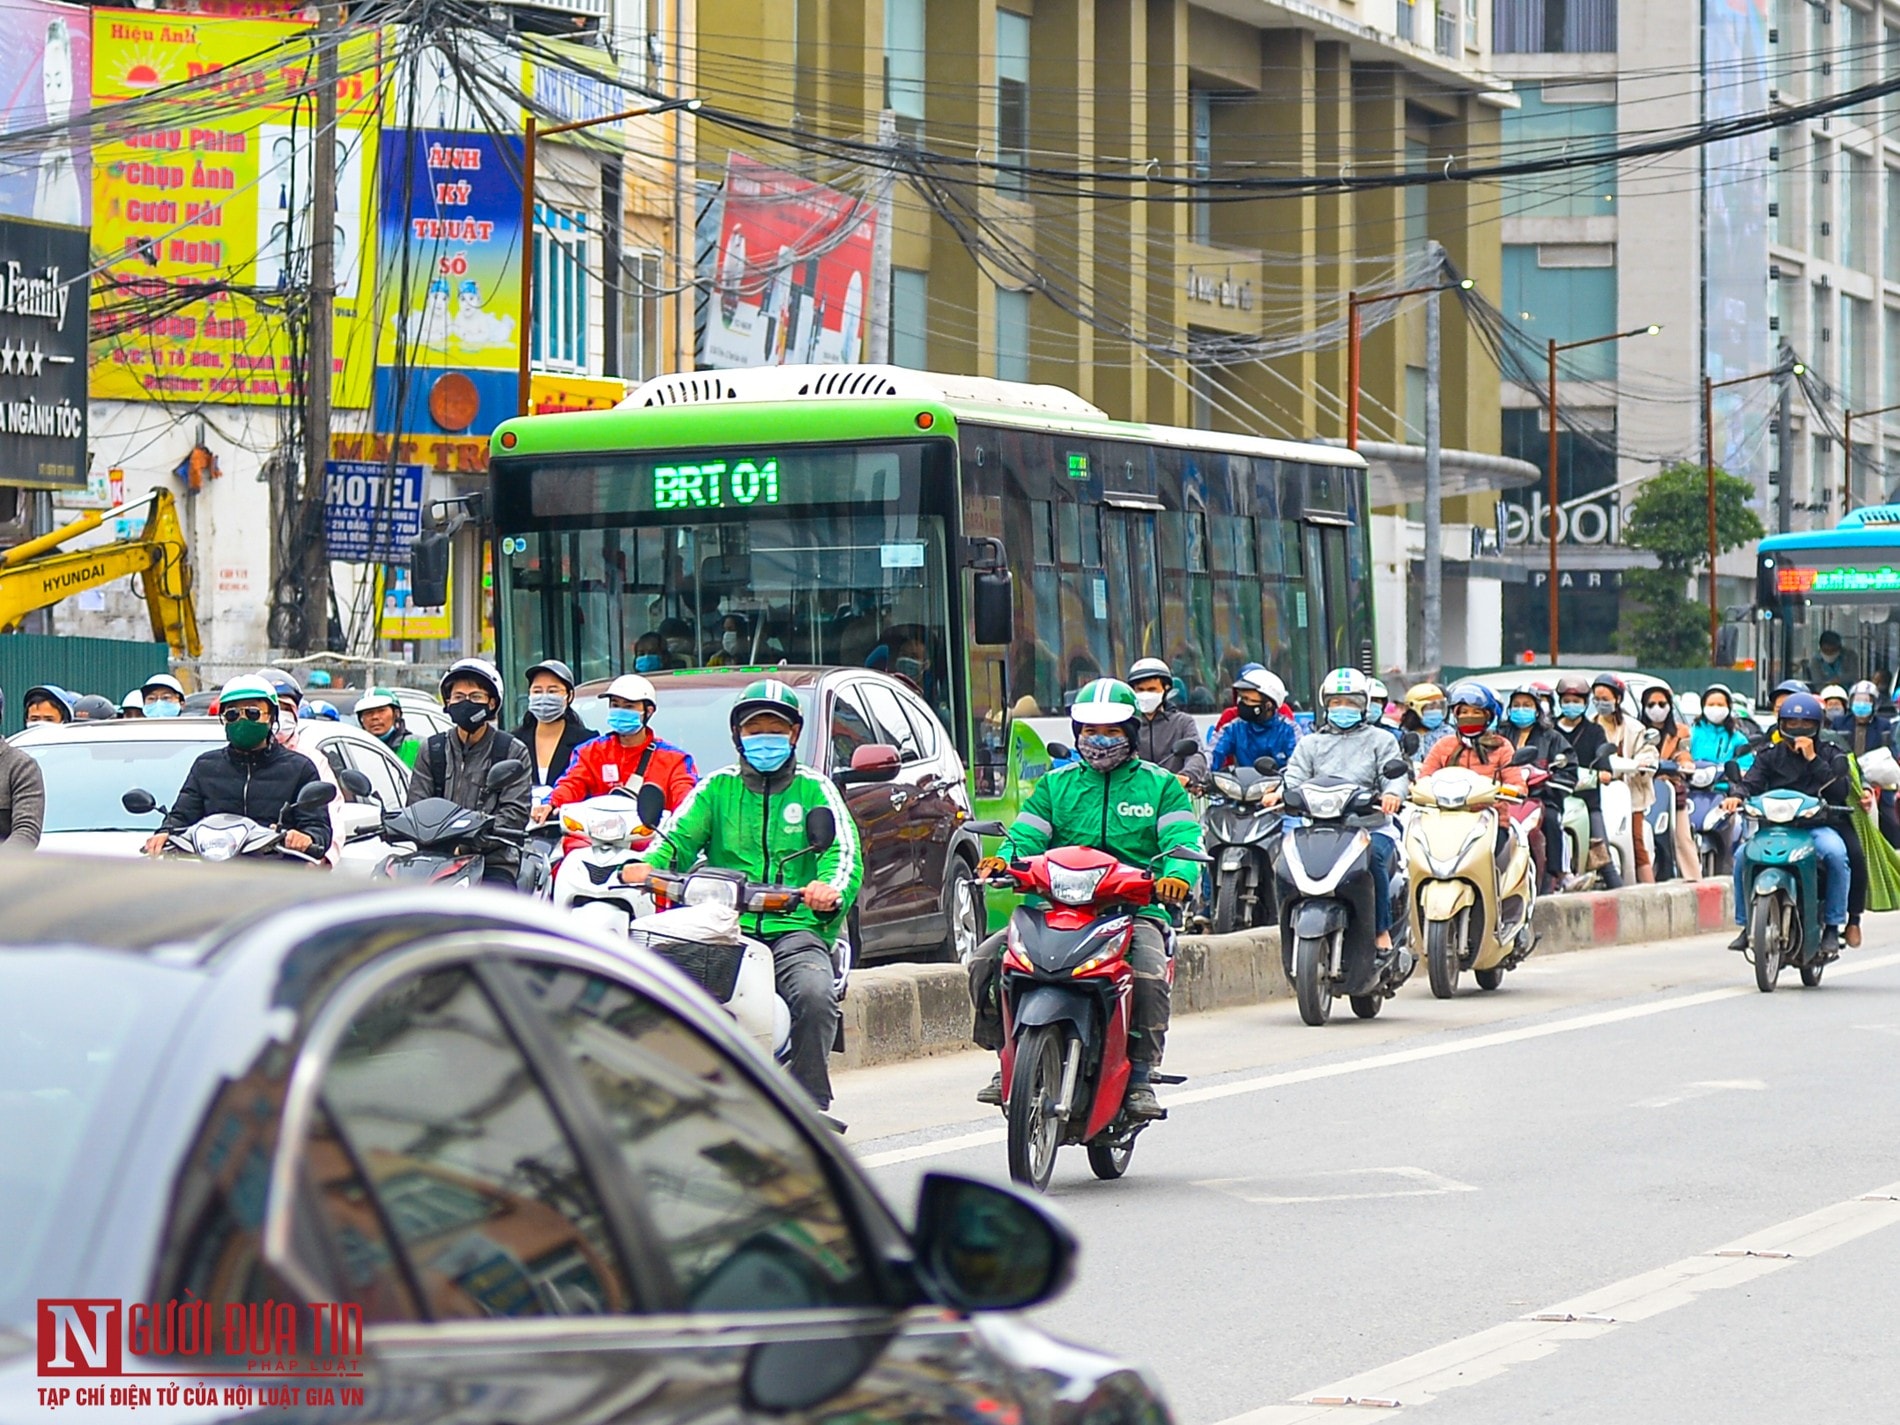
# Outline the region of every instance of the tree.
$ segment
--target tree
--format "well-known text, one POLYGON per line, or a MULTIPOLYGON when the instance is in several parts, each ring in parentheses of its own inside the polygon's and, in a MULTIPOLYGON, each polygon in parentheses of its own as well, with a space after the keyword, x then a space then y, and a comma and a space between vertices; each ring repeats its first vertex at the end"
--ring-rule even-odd
MULTIPOLYGON (((1657 568, 1628 570, 1622 587, 1636 608, 1623 619, 1617 637, 1618 648, 1634 654, 1640 664, 1656 667, 1698 666, 1708 655, 1707 612, 1685 596, 1695 570, 1708 561, 1707 479, 1704 467, 1687 461, 1670 465, 1645 484, 1627 510, 1623 527, 1624 544, 1654 555, 1657 568)), ((1725 552, 1762 537, 1766 530, 1747 503, 1753 492, 1749 482, 1717 469, 1715 481, 1717 551, 1725 552)))

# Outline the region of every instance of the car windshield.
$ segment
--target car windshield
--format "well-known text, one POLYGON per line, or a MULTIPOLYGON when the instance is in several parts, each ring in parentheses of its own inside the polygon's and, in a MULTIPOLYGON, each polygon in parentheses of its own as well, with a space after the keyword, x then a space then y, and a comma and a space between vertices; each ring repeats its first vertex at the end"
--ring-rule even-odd
POLYGON ((120 802, 125 792, 137 787, 152 793, 161 808, 171 805, 196 757, 219 743, 214 729, 203 741, 178 739, 146 740, 115 736, 34 743, 19 748, 38 763, 45 785, 45 833, 107 831, 147 831, 156 829, 161 819, 157 811, 140 816, 127 812, 120 802))
MULTIPOLYGON (((653 726, 658 737, 686 751, 693 757, 700 778, 737 760, 728 725, 729 711, 744 686, 710 684, 666 678, 655 683, 659 698, 653 726)), ((797 756, 809 765, 815 754, 816 723, 811 713, 816 688, 801 688, 796 691, 806 709, 806 720, 797 756)), ((607 706, 603 695, 577 696, 573 707, 587 725, 597 731, 605 731, 607 706)))
POLYGON ((0 1321, 30 1320, 33 1297, 70 1293, 70 1279, 57 1279, 48 1259, 71 1251, 90 1234, 91 1216, 116 1169, 112 1151, 124 1143, 143 1108, 141 1097, 180 1011, 197 980, 191 975, 118 954, 12 952, 0 956, 0 1002, 8 1008, 0 1033, 0 1209, 7 1249, 0 1252, 0 1321))

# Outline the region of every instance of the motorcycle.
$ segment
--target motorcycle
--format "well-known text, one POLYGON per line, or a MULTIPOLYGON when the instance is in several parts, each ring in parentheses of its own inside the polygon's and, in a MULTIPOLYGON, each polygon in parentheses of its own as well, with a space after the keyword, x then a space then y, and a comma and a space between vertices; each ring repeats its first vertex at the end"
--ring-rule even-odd
MULTIPOLYGON (((494 814, 463 807, 448 798, 432 797, 401 808, 383 811, 382 834, 386 840, 408 843, 410 850, 393 852, 375 867, 373 880, 414 881, 443 886, 469 886, 482 884, 487 865, 487 853, 500 841, 524 841, 524 835, 510 837, 496 828, 494 814)), ((496 790, 520 772, 523 763, 512 759, 493 764, 484 778, 489 791, 496 790)))
MULTIPOLYGON (((1018 906, 1008 923, 998 985, 1004 1028, 1001 1062, 1011 1178, 1039 1190, 1046 1188, 1060 1146, 1084 1144, 1090 1168, 1098 1179, 1116 1180, 1126 1173, 1137 1139, 1149 1120, 1130 1121, 1121 1113, 1131 1071, 1127 1050, 1135 973, 1127 958, 1139 909, 1153 903, 1155 868, 1138 869, 1094 848, 1062 847, 1017 863, 985 882, 990 887, 1038 897, 1047 904, 1018 906)), ((1172 851, 1170 858, 1206 863, 1205 852, 1172 851)), ((1152 1083, 1183 1083, 1179 1076, 1154 1075, 1152 1083)), ((1173 972, 1173 926, 1169 926, 1169 977, 1173 972)))
MULTIPOLYGON (((1374 891, 1370 875, 1370 836, 1384 833, 1349 821, 1376 811, 1381 793, 1344 780, 1319 777, 1283 794, 1288 812, 1306 818, 1306 823, 1282 835, 1276 863, 1284 969, 1295 990, 1302 1021, 1315 1028, 1328 1022, 1335 994, 1346 994, 1357 1017, 1372 1019, 1412 973, 1416 962, 1399 931, 1407 899, 1402 894, 1394 899, 1393 946, 1383 951, 1376 946, 1374 891)), ((1396 759, 1382 769, 1390 780, 1407 774, 1409 765, 1396 759)))
MULTIPOLYGON (((166 857, 189 858, 207 862, 224 862, 242 858, 269 857, 325 866, 323 859, 282 845, 287 827, 265 824, 239 814, 213 813, 191 825, 171 832, 163 853, 166 857)), ((336 787, 322 781, 307 783, 284 809, 312 812, 325 808, 336 798, 336 787)), ((134 816, 165 811, 149 791, 137 787, 122 794, 121 805, 134 816)))
MULTIPOLYGON (((520 889, 526 894, 545 899, 552 898, 553 882, 564 853, 564 832, 558 819, 530 824, 523 847, 520 889)), ((537 784, 532 789, 531 806, 547 805, 552 791, 551 785, 537 784)))
MULTIPOLYGON (((1497 990, 1506 971, 1521 963, 1536 946, 1531 921, 1536 895, 1535 865, 1529 845, 1529 824, 1504 813, 1522 809, 1530 819, 1541 815, 1541 808, 1521 792, 1464 768, 1447 767, 1415 784, 1410 797, 1417 809, 1406 834, 1410 878, 1407 901, 1418 929, 1433 996, 1450 999, 1463 969, 1471 969, 1481 990, 1497 990)), ((1536 749, 1524 748, 1513 758, 1513 766, 1526 766, 1536 759, 1536 749)))
POLYGON ((585 837, 588 845, 565 853, 555 871, 552 888, 552 903, 602 930, 626 936, 635 917, 652 913, 653 899, 645 890, 624 884, 619 875, 622 868, 640 857, 632 842, 648 834, 664 815, 664 798, 656 786, 651 797, 642 797, 644 786, 638 792, 623 787, 561 807, 559 817, 543 824, 567 835, 585 837), (652 821, 646 819, 643 801, 655 812, 652 821))
MULTIPOLYGON (((704 990, 734 1017, 742 1031, 781 1062, 790 1051, 791 1012, 776 989, 776 970, 771 947, 741 930, 741 915, 786 912, 803 905, 803 888, 751 883, 741 873, 703 866, 684 872, 653 870, 647 880, 654 910, 637 918, 626 931, 630 942, 661 957, 704 990)), ((836 819, 827 807, 809 809, 805 819, 807 851, 824 851, 836 841, 836 819)), ((853 955, 848 936, 840 935, 834 946, 834 997, 841 1003, 848 988, 853 955)), ((651 827, 664 816, 664 798, 658 787, 644 786, 637 797, 639 821, 651 827)))
POLYGON ((1268 807, 1264 799, 1280 787, 1278 762, 1264 755, 1252 767, 1210 774, 1211 795, 1203 819, 1203 841, 1212 859, 1212 932, 1220 934, 1276 924, 1279 916, 1274 894, 1273 854, 1282 830, 1284 811, 1279 805, 1268 807))
POLYGON ((1818 987, 1826 960, 1821 951, 1819 863, 1808 828, 1827 812, 1825 802, 1797 791, 1767 791, 1744 802, 1746 814, 1759 824, 1741 848, 1743 904, 1748 907, 1748 956, 1752 961, 1759 990, 1772 993, 1784 964, 1797 966, 1804 987, 1818 987))
POLYGON ((1728 844, 1738 827, 1736 817, 1723 807, 1726 793, 1721 784, 1726 776, 1721 763, 1695 762, 1687 773, 1689 793, 1688 817, 1697 843, 1700 875, 1705 878, 1728 875, 1736 849, 1728 844))

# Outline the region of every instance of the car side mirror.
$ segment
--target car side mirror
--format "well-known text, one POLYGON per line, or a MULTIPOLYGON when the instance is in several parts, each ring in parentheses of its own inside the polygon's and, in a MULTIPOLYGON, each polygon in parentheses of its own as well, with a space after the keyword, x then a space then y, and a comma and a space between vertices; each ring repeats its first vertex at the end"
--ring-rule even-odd
POLYGON ((1066 1287, 1074 1271, 1076 1236, 1045 1202, 1015 1188, 939 1173, 925 1175, 919 1193, 913 1236, 917 1273, 928 1299, 960 1311, 1021 1310, 1049 1301, 1066 1287))
POLYGON ((1280 771, 1280 765, 1276 759, 1270 755, 1264 754, 1255 759, 1252 765, 1254 770, 1265 776, 1271 776, 1280 771))
POLYGON ((126 811, 135 815, 144 815, 159 809, 155 797, 147 790, 135 788, 124 793, 121 799, 121 804, 126 811))
POLYGON ((643 783, 636 796, 636 804, 639 818, 642 825, 649 828, 657 828, 665 815, 666 809, 664 791, 653 783, 643 783))
POLYGON ((894 778, 900 769, 900 756, 896 748, 890 745, 873 743, 858 747, 852 754, 850 766, 835 773, 833 780, 840 785, 886 782, 894 778))
POLYGON ((1526 745, 1518 750, 1512 757, 1510 765, 1517 767, 1530 765, 1540 760, 1537 748, 1532 745, 1526 745))
POLYGON ((336 798, 337 788, 328 782, 315 781, 306 784, 297 794, 294 800, 294 806, 300 811, 315 811, 326 807, 336 798))
POLYGON ((807 811, 804 823, 808 850, 822 852, 831 848, 837 840, 837 828, 835 816, 829 807, 819 806, 807 811))
POLYGON ((486 789, 490 791, 498 791, 515 777, 525 770, 526 764, 518 759, 506 759, 491 766, 484 780, 486 789))
POLYGON ((356 768, 345 768, 335 772, 337 782, 352 798, 360 799, 374 796, 373 787, 368 777, 356 768))

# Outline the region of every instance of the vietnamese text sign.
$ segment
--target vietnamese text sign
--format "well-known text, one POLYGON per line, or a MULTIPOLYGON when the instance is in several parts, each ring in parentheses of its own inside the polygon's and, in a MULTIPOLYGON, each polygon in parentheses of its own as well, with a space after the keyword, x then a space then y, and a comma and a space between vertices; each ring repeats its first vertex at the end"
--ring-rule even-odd
POLYGON ((88 237, 84 229, 10 218, 0 219, 0 483, 81 489, 87 486, 87 371, 88 237))
POLYGON ((358 563, 408 563, 410 546, 420 533, 425 474, 421 465, 402 464, 392 467, 372 462, 326 461, 325 532, 330 559, 358 563))

